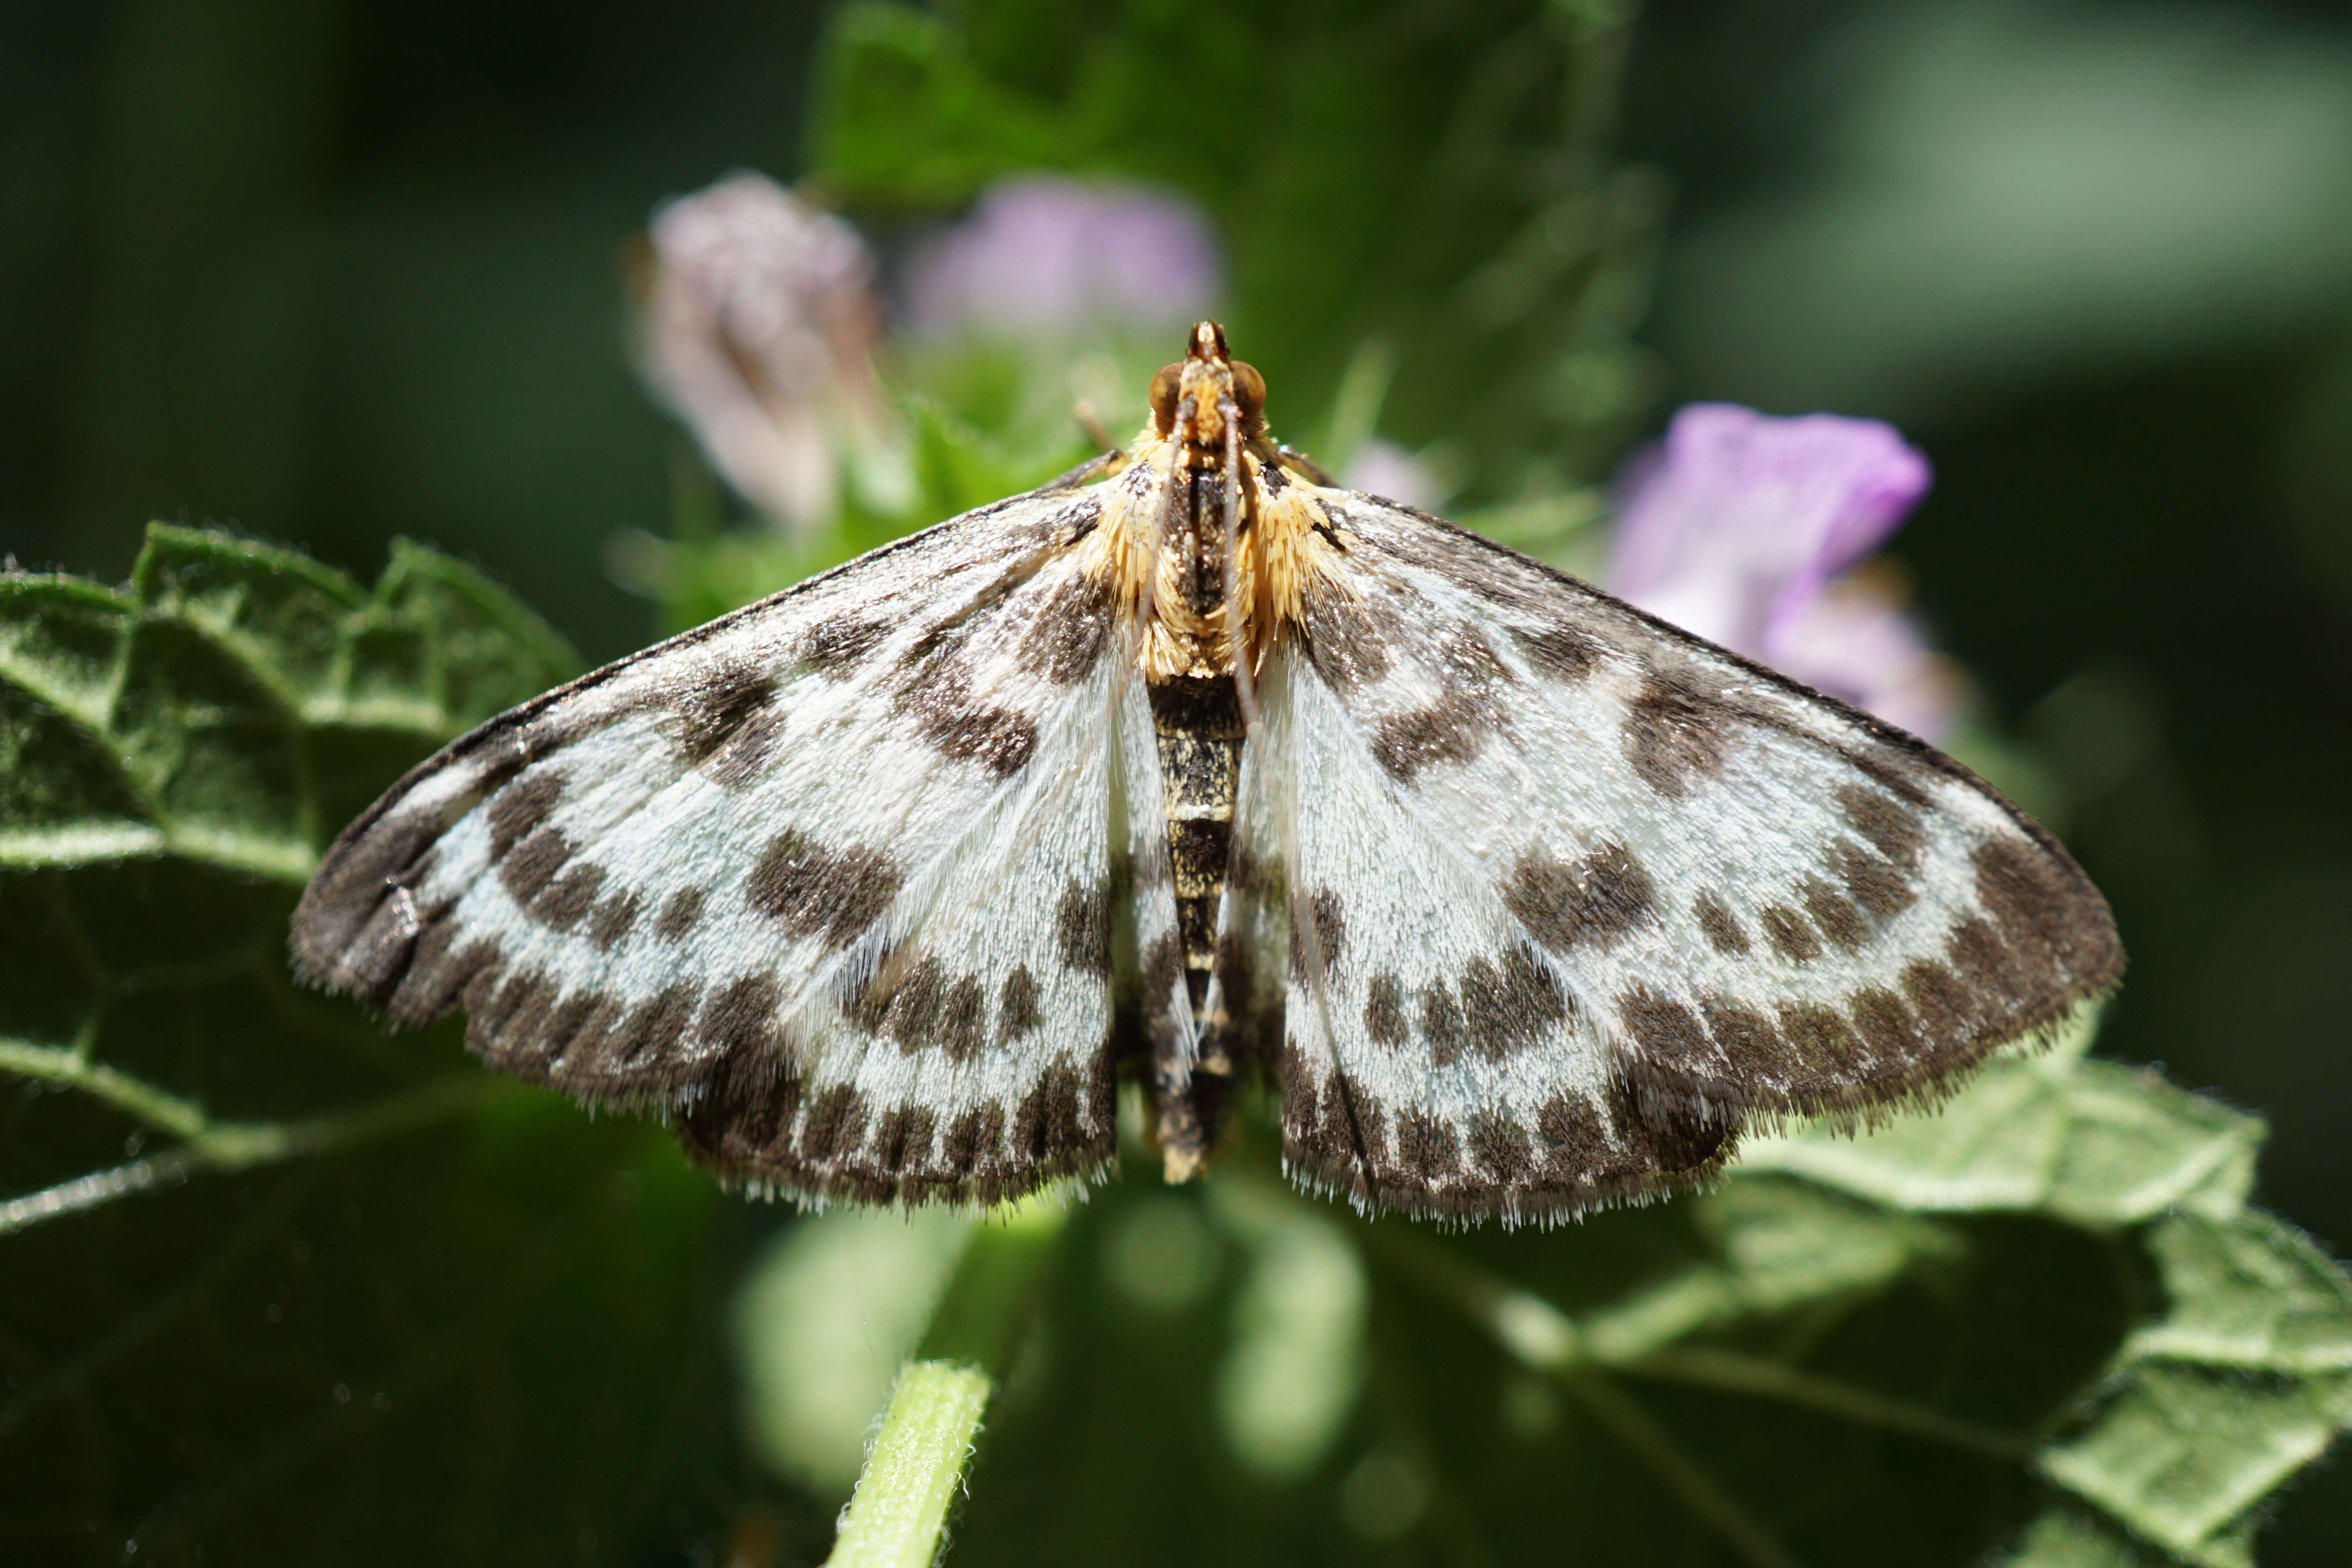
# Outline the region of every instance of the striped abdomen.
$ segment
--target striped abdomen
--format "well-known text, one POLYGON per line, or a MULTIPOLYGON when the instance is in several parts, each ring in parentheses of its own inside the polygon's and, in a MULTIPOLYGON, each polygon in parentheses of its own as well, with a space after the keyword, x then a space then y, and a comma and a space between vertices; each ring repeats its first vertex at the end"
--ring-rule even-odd
POLYGON ((1188 994, 1198 1022, 1217 1025, 1202 1014, 1215 957, 1218 911, 1229 865, 1240 757, 1244 731, 1234 682, 1228 677, 1180 677, 1149 682, 1147 689, 1153 715, 1188 994))

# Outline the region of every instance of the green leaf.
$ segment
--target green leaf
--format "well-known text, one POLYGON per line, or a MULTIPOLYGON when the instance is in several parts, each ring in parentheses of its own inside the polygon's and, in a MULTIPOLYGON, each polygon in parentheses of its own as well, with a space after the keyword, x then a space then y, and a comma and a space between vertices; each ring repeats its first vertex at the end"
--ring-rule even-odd
MULTIPOLYGON (((1254 1258, 1284 1211, 1328 1226, 1336 1211, 1295 1194, 1247 1149, 1213 1179, 1206 1204, 1122 1182, 1073 1219, 1066 1287, 1049 1295, 1038 1331, 1053 1364, 1002 1401, 956 1550, 959 1563, 1049 1559, 1150 1502, 1155 1475, 1189 1474, 1223 1562, 1346 1561, 1367 1552, 1577 1563, 2243 1564, 2269 1500, 2352 1423, 2352 1282, 2305 1237, 2244 1203, 2260 1124, 2137 1071, 2084 1058, 2086 1027, 2047 1052, 1999 1058, 1934 1114, 1901 1116, 1855 1136, 1823 1127, 1757 1141, 1712 1192, 1549 1231, 1453 1234, 1388 1217, 1345 1226, 1372 1284, 1361 1349, 1315 1352, 1321 1384, 1267 1387, 1254 1404, 1356 1410, 1307 1461, 1269 1459, 1231 1389, 1267 1382, 1302 1352, 1267 1354, 1254 1258), (1168 1283, 1137 1238, 1167 1233, 1169 1205, 1183 1204, 1214 1241, 1212 1287, 1171 1318, 1168 1283)), ((1344 1291, 1286 1304, 1281 1332, 1322 1346, 1350 1321, 1344 1291)), ((1179 1563, 1207 1549, 1181 1530, 1164 1542, 1122 1536, 1122 1561, 1179 1563)))
POLYGON ((742 1467, 728 1416, 720 1300, 745 1223, 655 1126, 586 1118, 482 1073, 449 1028, 394 1040, 354 1007, 296 989, 284 966, 286 917, 324 840, 407 767, 485 717, 564 678, 577 661, 541 621, 463 564, 404 542, 372 590, 296 553, 209 531, 156 526, 126 588, 20 574, 0 576, 0 1556, 11 1561, 493 1561, 625 1551, 636 1541, 724 1542, 734 1506, 774 1513, 784 1537, 822 1543, 826 1521, 742 1467))
POLYGON ((1645 294, 1641 277, 1660 201, 1652 180, 1605 157, 1624 18, 1612 10, 1521 1, 1473 8, 1330 5, 1309 0, 1077 5, 1064 0, 978 0, 931 8, 889 0, 856 0, 835 10, 821 49, 812 153, 814 177, 852 202, 884 210, 953 210, 1003 175, 1044 169, 1139 178, 1197 199, 1223 228, 1234 268, 1226 318, 1236 349, 1267 374, 1276 430, 1299 442, 1361 342, 1390 344, 1400 367, 1382 416, 1392 436, 1416 446, 1443 437, 1462 444, 1489 500, 1515 496, 1557 463, 1589 474, 1646 399, 1649 373, 1627 343, 1645 294))

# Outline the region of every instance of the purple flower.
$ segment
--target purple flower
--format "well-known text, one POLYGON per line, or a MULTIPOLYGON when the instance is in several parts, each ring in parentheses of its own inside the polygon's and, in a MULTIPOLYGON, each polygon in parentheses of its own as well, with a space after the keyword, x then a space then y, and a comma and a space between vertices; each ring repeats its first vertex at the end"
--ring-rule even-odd
POLYGON ((1139 184, 1039 174, 1010 178, 990 188, 965 219, 918 258, 908 282, 909 313, 919 329, 943 335, 970 331, 1012 332, 1129 324, 1150 330, 1195 321, 1211 310, 1223 289, 1221 249, 1206 216, 1182 198, 1139 184))
POLYGON ((854 228, 756 173, 738 173, 695 195, 670 200, 656 212, 649 229, 652 263, 640 287, 639 344, 646 378, 688 426, 728 484, 788 528, 803 530, 824 522, 835 509, 843 452, 873 431, 883 416, 868 358, 881 328, 872 257, 854 228))
POLYGON ((1729 405, 1690 405, 1677 413, 1662 445, 1631 462, 1621 482, 1620 521, 1604 584, 1622 597, 1670 621, 1931 739, 1949 726, 1958 695, 1948 666, 1926 647, 1887 574, 1851 571, 1895 531, 1931 483, 1927 461, 1886 424, 1823 415, 1779 419, 1729 405))
POLYGON ((1396 445, 1376 437, 1365 442, 1341 477, 1345 486, 1422 510, 1434 510, 1445 498, 1437 478, 1414 456, 1396 445))

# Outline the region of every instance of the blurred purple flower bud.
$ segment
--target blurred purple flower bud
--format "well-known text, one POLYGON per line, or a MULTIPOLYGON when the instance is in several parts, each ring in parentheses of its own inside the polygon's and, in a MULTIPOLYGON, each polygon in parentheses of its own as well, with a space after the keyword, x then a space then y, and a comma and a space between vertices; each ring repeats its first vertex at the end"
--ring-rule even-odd
POLYGON ((686 424, 728 484, 793 531, 820 525, 834 511, 843 451, 878 421, 881 405, 868 361, 882 321, 871 254, 855 229, 760 174, 745 171, 658 207, 650 225, 651 264, 640 284, 639 342, 644 374, 686 424))
POLYGON ((1392 443, 1375 438, 1366 442, 1340 477, 1347 487, 1423 510, 1434 510, 1445 498, 1439 481, 1419 459, 1392 443))
POLYGON ((940 336, 965 331, 1023 332, 1131 323, 1148 329, 1191 322, 1211 310, 1223 287, 1222 251, 1206 216, 1189 201, 1150 186, 1051 175, 1024 175, 992 186, 966 218, 918 258, 908 279, 908 308, 917 327, 940 336))
POLYGON ((1866 573, 1842 576, 1890 537, 1930 486, 1928 463, 1888 425, 1824 415, 1780 419, 1728 405, 1692 405, 1678 412, 1663 444, 1630 462, 1621 480, 1618 531, 1604 581, 1612 592, 1668 620, 1931 739, 1949 726, 1959 694, 1948 665, 1928 650, 1890 583, 1866 573))

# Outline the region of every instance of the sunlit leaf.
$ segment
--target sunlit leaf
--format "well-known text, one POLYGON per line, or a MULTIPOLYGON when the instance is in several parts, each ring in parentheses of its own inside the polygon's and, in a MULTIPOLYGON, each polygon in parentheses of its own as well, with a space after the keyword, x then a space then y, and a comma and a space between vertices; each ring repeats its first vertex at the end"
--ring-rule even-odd
MULTIPOLYGON (((352 1006, 296 989, 284 965, 286 916, 324 840, 403 770, 478 720, 568 675, 573 657, 535 616, 459 563, 404 542, 372 590, 298 554, 211 532, 157 526, 126 588, 15 574, 0 579, 0 1556, 11 1561, 490 1561, 724 1537, 726 1510, 773 1490, 740 1468, 726 1413, 723 1291, 740 1220, 656 1127, 588 1120, 544 1096, 499 1085, 461 1055, 454 1028, 395 1040, 352 1006)), ((786 1515, 818 1542, 823 1519, 786 1515)))

